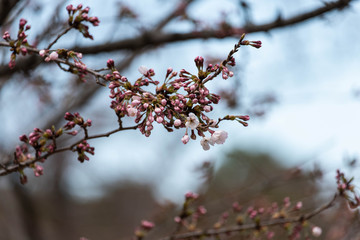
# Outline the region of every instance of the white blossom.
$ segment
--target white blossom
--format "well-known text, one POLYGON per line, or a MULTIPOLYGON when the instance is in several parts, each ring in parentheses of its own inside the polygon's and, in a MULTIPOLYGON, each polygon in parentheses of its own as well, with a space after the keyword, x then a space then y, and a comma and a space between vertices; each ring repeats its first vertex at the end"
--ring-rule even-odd
POLYGON ((187 128, 191 128, 193 130, 197 128, 199 124, 199 121, 197 117, 194 113, 190 113, 188 117, 187 116, 187 120, 185 124, 185 125, 187 128))
POLYGON ((214 145, 214 143, 210 137, 204 137, 200 142, 201 145, 205 151, 209 150, 210 149, 210 145, 214 145))
POLYGON ((316 237, 319 237, 322 233, 322 229, 320 227, 316 226, 312 228, 312 235, 316 237))
POLYGON ((228 137, 228 133, 226 131, 220 130, 221 131, 216 131, 212 134, 211 138, 214 143, 219 144, 223 144, 227 138, 228 137))
POLYGON ((141 74, 146 75, 148 71, 148 70, 149 69, 144 66, 140 66, 138 69, 138 70, 141 74))

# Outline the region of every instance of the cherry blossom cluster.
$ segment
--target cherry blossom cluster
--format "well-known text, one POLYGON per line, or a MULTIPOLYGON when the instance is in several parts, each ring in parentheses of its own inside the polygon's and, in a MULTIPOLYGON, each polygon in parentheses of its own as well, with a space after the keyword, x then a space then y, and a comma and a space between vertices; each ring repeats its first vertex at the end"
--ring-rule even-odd
POLYGON ((196 230, 199 218, 207 213, 207 209, 202 205, 199 206, 195 208, 192 207, 193 202, 197 200, 199 196, 198 194, 190 192, 189 192, 185 194, 185 200, 180 214, 174 218, 174 220, 178 225, 178 227, 179 231, 181 227, 185 227, 187 230, 192 231, 196 230))
POLYGON ((70 50, 62 49, 58 49, 54 51, 52 51, 45 49, 43 49, 39 51, 39 55, 44 58, 45 62, 56 61, 57 59, 61 59, 69 63, 69 59, 73 61, 74 65, 69 65, 67 69, 64 68, 59 65, 63 70, 77 75, 80 76, 78 77, 84 81, 85 81, 84 78, 87 73, 87 67, 85 63, 81 60, 83 56, 82 57, 82 53, 75 52, 70 50))
POLYGON ((349 180, 345 177, 344 173, 339 170, 337 170, 336 179, 338 187, 337 188, 339 192, 340 195, 344 197, 347 201, 351 209, 355 209, 360 206, 360 196, 355 190, 355 185, 351 184, 354 179, 354 177, 353 177, 349 180))
MULTIPOLYGON (((13 52, 9 66, 14 67, 16 54, 29 52, 41 55, 46 62, 55 61, 61 69, 78 75, 82 78, 89 73, 93 75, 100 84, 99 79, 105 80, 109 85, 111 102, 110 106, 115 112, 120 123, 120 128, 108 133, 111 134, 119 131, 138 128, 146 137, 150 136, 155 123, 160 124, 171 133, 175 129, 184 129, 184 134, 181 140, 186 145, 191 139, 195 140, 198 136, 202 137, 201 145, 205 151, 216 144, 223 144, 228 137, 228 133, 218 129, 220 122, 226 120, 237 121, 246 127, 250 116, 244 115, 229 115, 217 120, 210 118, 207 114, 213 111, 213 106, 219 103, 220 96, 212 92, 206 87, 206 83, 219 75, 226 80, 234 75, 228 66, 235 66, 235 60, 233 54, 238 51, 241 45, 249 45, 257 48, 261 47, 261 42, 244 40, 245 34, 243 34, 239 41, 230 52, 227 58, 219 64, 205 66, 203 57, 196 57, 194 61, 198 72, 194 74, 183 69, 178 72, 168 67, 164 80, 161 82, 155 79, 155 73, 153 69, 149 69, 143 66, 138 69, 142 76, 132 83, 116 69, 114 61, 110 58, 107 62, 107 68, 99 70, 89 69, 82 61, 82 54, 71 50, 64 49, 50 50, 52 46, 64 35, 73 28, 81 32, 85 37, 92 38, 88 31, 89 27, 83 23, 88 22, 97 27, 99 23, 98 17, 88 17, 89 7, 78 6, 68 5, 66 9, 69 15, 68 23, 69 27, 59 34, 55 40, 51 42, 47 48, 39 50, 28 45, 25 32, 31 28, 25 19, 20 19, 18 38, 12 41, 9 33, 5 32, 3 37, 9 44, 13 52), (122 118, 126 116, 135 118, 136 125, 131 127, 122 127, 122 118), (144 88, 152 86, 156 90, 152 92, 144 88), (105 70, 110 72, 107 74, 100 74, 105 70)), ((78 113, 72 114, 66 113, 65 118, 68 122, 64 127, 57 130, 53 128, 44 130, 37 128, 28 136, 24 135, 19 138, 24 144, 16 148, 15 155, 15 164, 19 165, 11 170, 4 168, 6 174, 18 170, 24 179, 22 171, 25 167, 33 168, 36 176, 40 176, 43 171, 35 162, 43 161, 49 156, 59 151, 71 150, 78 153, 78 160, 82 162, 89 159, 87 154, 94 154, 94 148, 87 142, 89 138, 87 128, 91 126, 91 120, 85 121, 78 113), (56 139, 64 132, 75 137, 79 131, 74 126, 80 127, 84 133, 84 137, 69 147, 61 149, 57 148, 56 139), (34 150, 28 150, 29 146, 34 150)), ((91 138, 109 136, 106 134, 100 135, 91 138)))
MULTIPOLYGON (((71 130, 76 126, 78 126, 83 129, 85 137, 85 139, 88 137, 88 127, 91 127, 92 123, 93 122, 89 119, 85 121, 80 115, 81 114, 77 113, 72 114, 68 112, 66 112, 64 119, 68 121, 64 127, 65 130, 71 130)), ((91 153, 89 154, 94 155, 94 147, 91 147, 87 141, 84 140, 77 144, 76 145, 74 151, 76 151, 78 155, 78 159, 80 162, 84 162, 85 160, 89 160, 89 157, 85 154, 87 153, 91 153)), ((74 130, 72 131, 67 133, 74 136, 78 134, 78 130, 74 130)))
MULTIPOLYGON (((63 127, 56 130, 54 126, 48 129, 44 130, 37 128, 34 129, 28 136, 24 134, 19 137, 20 141, 24 143, 16 147, 14 155, 15 157, 15 162, 21 164, 26 163, 30 163, 29 165, 34 171, 35 176, 39 176, 43 174, 43 168, 35 162, 37 161, 44 162, 47 157, 52 154, 58 149, 57 144, 57 139, 65 133, 74 136, 78 134, 78 130, 73 130, 76 126, 80 127, 84 132, 84 138, 88 138, 88 127, 91 127, 92 123, 90 119, 85 121, 78 112, 73 114, 67 112, 64 118, 68 121, 63 127), (32 152, 29 148, 33 148, 32 152)), ((86 153, 94 154, 94 148, 89 145, 86 140, 82 140, 70 147, 72 151, 76 151, 78 154, 78 160, 82 162, 89 159, 86 153)), ((20 180, 23 184, 27 182, 27 178, 22 169, 19 170, 20 176, 20 180)))
MULTIPOLYGON (((160 124, 171 133, 175 129, 185 128, 185 133, 181 140, 185 144, 189 142, 190 138, 194 140, 199 136, 202 137, 201 144, 204 150, 209 150, 212 145, 224 143, 228 136, 227 132, 220 130, 215 131, 221 121, 226 120, 236 120, 246 126, 250 116, 230 116, 217 120, 209 118, 206 114, 213 110, 213 105, 219 103, 220 96, 209 91, 205 84, 221 71, 224 80, 234 75, 225 65, 216 64, 214 67, 211 63, 204 69, 204 59, 201 57, 196 57, 194 61, 198 70, 198 74, 193 74, 183 69, 178 72, 174 71, 172 68, 168 68, 163 83, 153 79, 155 75, 154 69, 149 69, 143 66, 139 67, 139 72, 143 75, 132 83, 118 72, 115 67, 112 59, 107 60, 107 66, 112 72, 106 75, 106 80, 109 81, 110 97, 112 101, 110 106, 119 118, 126 116, 134 117, 140 131, 146 136, 150 136, 154 123, 160 124), (145 90, 142 87, 152 85, 156 88, 155 94, 145 90), (205 136, 206 131, 210 133, 210 136, 205 136)), ((235 61, 232 56, 228 60, 228 65, 235 66, 235 61)))
MULTIPOLYGON (((22 135, 18 138, 24 143, 21 145, 16 147, 15 154, 15 161, 21 164, 30 161, 37 159, 40 159, 41 162, 45 162, 46 154, 53 153, 56 148, 56 139, 62 135, 63 131, 62 129, 56 130, 54 126, 48 129, 43 130, 36 128, 28 135, 22 135), (35 152, 33 154, 29 149, 30 146, 35 152)), ((31 163, 29 167, 33 168, 35 176, 39 176, 43 174, 43 168, 35 162, 31 163)), ((20 172, 20 180, 22 184, 27 183, 27 178, 21 168, 20 172)))
POLYGON ((138 240, 139 240, 145 237, 149 231, 155 227, 155 224, 152 222, 146 220, 142 220, 144 221, 141 221, 141 226, 136 229, 135 231, 135 235, 138 240))
POLYGON ((78 30, 82 33, 85 38, 89 38, 93 40, 93 36, 89 33, 89 27, 86 25, 82 23, 84 22, 88 22, 92 24, 94 26, 98 26, 100 22, 98 18, 96 17, 89 17, 88 15, 90 8, 88 7, 83 8, 83 4, 79 4, 76 8, 71 4, 66 7, 66 9, 68 12, 69 16, 68 23, 69 26, 78 30))
POLYGON ((27 48, 25 48, 30 46, 28 42, 26 33, 25 32, 31 29, 31 25, 27 25, 27 20, 22 18, 19 21, 19 30, 16 39, 12 40, 10 34, 7 30, 3 35, 3 39, 9 43, 11 48, 10 47, 11 54, 9 64, 8 64, 11 69, 15 67, 16 63, 15 63, 17 55, 21 54, 25 56, 28 52, 27 48))
MULTIPOLYGON (((275 239, 276 233, 270 229, 270 225, 280 225, 288 234, 289 239, 294 240, 301 239, 301 237, 306 237, 303 239, 310 239, 310 236, 318 237, 323 233, 320 227, 313 225, 300 217, 295 221, 293 220, 295 215, 300 215, 303 205, 301 201, 292 206, 289 196, 284 199, 281 205, 274 203, 269 207, 242 206, 237 202, 233 202, 231 210, 223 212, 218 219, 213 225, 211 229, 205 230, 198 229, 198 219, 207 214, 207 209, 202 205, 198 206, 194 206, 199 197, 196 193, 188 192, 185 196, 185 200, 183 204, 181 212, 173 219, 178 226, 176 231, 172 237, 181 238, 181 233, 177 237, 178 232, 183 232, 182 229, 186 229, 186 232, 195 233, 192 237, 196 238, 216 236, 219 237, 222 232, 229 236, 234 232, 239 232, 249 230, 254 239, 275 239), (276 220, 284 220, 276 224, 276 220), (239 227, 228 227, 234 225, 239 227), (289 219, 287 223, 285 219, 289 219), (244 229, 240 229, 243 225, 244 229)), ((152 229, 155 225, 153 222, 143 221, 143 226, 145 222, 149 226, 148 230, 152 229)), ((138 238, 146 235, 138 229, 135 233, 138 238)), ((190 234, 186 237, 190 238, 190 234)))

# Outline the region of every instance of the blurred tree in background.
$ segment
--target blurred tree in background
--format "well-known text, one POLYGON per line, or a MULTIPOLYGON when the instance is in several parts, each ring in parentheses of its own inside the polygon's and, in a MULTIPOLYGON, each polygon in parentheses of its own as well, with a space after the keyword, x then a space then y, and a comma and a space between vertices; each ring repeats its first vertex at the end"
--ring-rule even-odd
MULTIPOLYGON (((157 227, 149 234, 149 238, 156 239, 171 235, 175 230, 174 218, 181 210, 178 204, 162 200, 155 191, 157 181, 161 183, 163 172, 170 171, 169 161, 175 161, 176 155, 184 154, 178 134, 174 140, 163 132, 146 139, 136 133, 119 133, 120 143, 112 138, 93 141, 92 146, 107 149, 96 153, 89 163, 96 162, 92 170, 86 164, 73 163, 76 157, 71 153, 62 153, 52 156, 44 163, 45 173, 41 178, 30 178, 28 184, 24 186, 18 183, 18 176, 14 173, 7 175, 6 166, 12 161, 14 149, 18 142, 18 136, 37 127, 44 129, 53 125, 62 126, 65 112, 80 112, 93 120, 95 132, 107 132, 117 121, 109 110, 108 89, 100 86, 93 77, 85 76, 85 80, 60 70, 56 64, 47 63, 37 54, 17 57, 15 67, 9 68, 10 52, 6 43, 0 42, 0 111, 2 125, 0 147, 1 176, 0 183, 0 239, 38 240, 47 239, 78 239, 82 236, 92 239, 127 239, 134 235, 134 230, 142 219, 152 219, 157 227), (143 158, 158 158, 151 176, 160 180, 149 181, 142 179, 136 169, 130 170, 131 179, 116 179, 107 184, 93 169, 111 170, 102 160, 125 161, 138 152, 142 153, 143 158), (86 189, 81 189, 83 180, 89 185, 99 186, 101 192, 94 198, 77 198, 86 189), (142 146, 129 147, 132 140, 142 146), (161 147, 165 140, 168 147, 161 147)), ((219 63, 238 40, 243 33, 249 33, 248 37, 260 39, 268 34, 272 36, 297 26, 325 21, 332 23, 329 19, 345 18, 356 11, 356 1, 347 0, 325 1, 306 1, 299 3, 284 1, 273 3, 271 9, 257 9, 261 4, 248 1, 224 1, 219 5, 219 1, 182 0, 176 1, 151 0, 133 1, 90 1, 82 3, 91 6, 91 15, 99 16, 101 24, 98 28, 89 27, 95 41, 83 39, 80 33, 71 31, 57 42, 52 48, 65 48, 83 54, 83 59, 93 70, 104 67, 108 58, 114 59, 121 74, 135 78, 134 70, 144 62, 150 67, 156 64, 160 72, 166 72, 169 64, 177 70, 190 68, 189 59, 194 59, 198 55, 191 44, 201 44, 205 41, 216 41, 215 45, 227 47, 226 53, 207 49, 205 58, 210 63, 219 63), (257 10, 265 16, 259 19, 257 10), (157 61, 148 63, 148 59, 157 61)), ((226 211, 230 216, 224 225, 234 223, 231 206, 236 202, 245 209, 269 207, 275 202, 281 203, 288 196, 293 204, 302 201, 304 212, 314 210, 328 200, 337 190, 335 184, 322 180, 323 172, 319 167, 309 171, 300 167, 290 168, 274 157, 254 149, 243 150, 233 149, 224 157, 219 154, 213 156, 194 172, 200 176, 198 190, 200 196, 195 203, 207 207, 206 218, 200 218, 198 228, 210 229, 226 211)), ((45 49, 67 25, 65 8, 69 1, 14 0, 0 0, 0 27, 2 35, 6 30, 16 35, 19 18, 25 17, 32 27, 29 33, 28 41, 38 49, 45 49)), ((248 94, 242 84, 243 72, 248 63, 246 55, 242 55, 238 66, 234 71, 238 77, 212 85, 226 102, 229 111, 244 113, 256 118, 265 115, 278 98, 269 91, 255 96, 248 94)), ((318 239, 357 239, 360 222, 358 214, 348 208, 345 202, 338 202, 335 206, 311 219, 311 224, 322 227, 323 233, 318 239)), ((292 232, 274 227, 275 239, 287 239, 292 232)), ((248 232, 242 232, 232 238, 249 239, 254 236, 248 232)), ((61 143, 68 146, 72 142, 70 137, 61 143)), ((356 167, 356 160, 349 163, 351 169, 356 167)), ((292 50, 296 51, 302 46, 295 46, 292 50)), ((187 181, 179 177, 178 182, 187 181)), ((311 237, 311 227, 307 232, 311 237)), ((262 1, 265 7, 269 4, 262 1)), ((340 33, 334 32, 334 37, 340 33)))

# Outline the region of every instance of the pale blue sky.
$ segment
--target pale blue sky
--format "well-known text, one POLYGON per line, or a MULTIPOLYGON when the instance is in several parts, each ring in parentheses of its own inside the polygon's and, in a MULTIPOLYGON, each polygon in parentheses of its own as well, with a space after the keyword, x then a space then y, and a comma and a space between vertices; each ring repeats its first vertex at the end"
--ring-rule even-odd
MULTIPOLYGON (((344 156, 360 156, 359 140, 360 130, 360 99, 354 98, 353 91, 360 88, 360 51, 358 27, 360 20, 360 2, 354 2, 350 11, 331 13, 325 19, 312 21, 293 27, 274 30, 267 34, 263 33, 249 34, 247 38, 251 40, 260 40, 264 43, 262 49, 244 48, 235 56, 238 63, 245 66, 241 74, 243 81, 245 101, 255 94, 270 92, 276 94, 279 100, 264 119, 251 119, 249 128, 244 128, 234 123, 226 123, 220 128, 229 132, 229 138, 223 146, 217 146, 204 153, 198 141, 190 141, 185 147, 180 140, 184 132, 182 130, 169 134, 158 126, 149 139, 134 131, 118 134, 108 139, 92 141, 96 148, 96 154, 88 163, 80 165, 74 161, 68 176, 77 176, 73 186, 75 194, 80 188, 84 194, 97 195, 102 188, 92 179, 99 178, 106 182, 116 179, 128 179, 153 183, 160 198, 179 200, 187 190, 196 190, 198 179, 193 170, 205 160, 214 160, 217 167, 220 163, 223 155, 235 147, 253 151, 268 152, 282 160, 289 166, 295 166, 309 159, 305 167, 311 168, 315 161, 330 172, 329 176, 333 178, 335 169, 341 167, 344 156)), ((237 39, 194 41, 172 44, 143 55, 134 62, 125 74, 130 80, 138 77, 137 68, 141 65, 153 68, 161 81, 167 68, 171 66, 177 71, 183 68, 193 70, 193 59, 198 55, 203 56, 220 54, 225 57, 237 39)), ((253 4, 254 18, 257 23, 272 20, 279 9, 287 16, 318 6, 320 1, 302 1, 295 4, 279 1, 258 1, 253 4)), ((108 38, 113 25, 107 21, 114 15, 111 1, 100 1, 90 0, 85 3, 92 8, 90 13, 99 16, 101 23, 99 27, 90 29, 98 43, 108 38)), ((231 12, 233 1, 223 1, 220 7, 217 0, 200 1, 191 12, 206 20, 214 21, 219 7, 231 12)), ((144 18, 148 23, 156 22, 157 17, 171 7, 171 1, 162 1, 161 8, 152 1, 128 1, 140 12, 144 13, 150 11, 150 17, 144 18)), ((109 106, 108 92, 103 91, 90 105, 108 109, 101 113, 108 117, 99 125, 106 126, 115 126, 116 121, 109 106)), ((221 104, 215 107, 213 116, 223 115, 229 112, 221 104)), ((231 86, 231 79, 227 81, 218 78, 210 88, 216 89, 218 83, 222 86, 231 86)), ((113 37, 128 34, 122 30, 127 28, 121 25, 113 37)), ((64 39, 57 47, 69 40, 64 39)), ((114 57, 110 54, 103 59, 114 57)))

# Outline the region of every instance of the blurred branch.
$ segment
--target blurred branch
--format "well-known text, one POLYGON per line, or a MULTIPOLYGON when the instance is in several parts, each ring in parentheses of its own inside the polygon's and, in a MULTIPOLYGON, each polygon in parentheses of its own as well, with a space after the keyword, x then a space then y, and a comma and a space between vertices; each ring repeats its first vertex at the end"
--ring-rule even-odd
POLYGON ((0 0, 0 26, 2 26, 6 23, 6 19, 7 19, 9 15, 18 3, 21 0, 0 0))
POLYGON ((41 228, 39 220, 39 212, 36 205, 36 201, 32 197, 27 188, 25 188, 18 183, 17 179, 12 178, 11 182, 13 191, 15 195, 18 202, 18 205, 21 212, 21 218, 23 222, 26 233, 29 240, 39 240, 43 239, 41 232, 41 228))
POLYGON ((326 210, 333 206, 339 194, 335 194, 332 200, 315 210, 307 214, 302 215, 298 217, 289 218, 281 219, 276 219, 258 223, 248 224, 238 226, 219 228, 221 229, 213 229, 196 231, 179 234, 174 235, 167 237, 162 238, 159 240, 164 240, 187 239, 204 237, 217 236, 220 234, 227 234, 235 232, 238 232, 246 230, 252 230, 261 229, 262 227, 266 227, 278 225, 282 225, 288 223, 295 223, 297 222, 302 223, 307 220, 308 220, 326 210))
MULTIPOLYGON (((138 50, 147 47, 154 47, 163 44, 196 39, 203 39, 214 38, 221 39, 229 37, 239 37, 244 33, 267 32, 273 29, 294 25, 323 15, 324 14, 336 10, 341 10, 348 6, 353 0, 339 0, 327 3, 324 6, 311 11, 296 15, 292 17, 285 19, 279 16, 278 18, 268 23, 259 25, 253 24, 247 24, 246 26, 238 28, 231 28, 226 30, 222 29, 217 29, 196 31, 185 33, 164 33, 160 31, 164 26, 180 13, 181 5, 173 12, 160 21, 153 29, 148 30, 141 35, 133 38, 124 39, 114 42, 104 43, 87 47, 75 46, 69 46, 68 49, 85 54, 94 54, 122 50, 138 50)), ((7 65, 3 66, 0 66, 0 76, 8 75, 14 73, 18 70, 22 69, 22 70, 34 68, 38 65, 39 61, 25 59, 17 61, 15 69, 9 69, 7 65)), ((187 0, 182 3, 186 7, 194 0, 187 0)))
POLYGON ((274 29, 293 25, 321 16, 326 13, 336 10, 341 10, 348 6, 353 0, 339 0, 327 3, 324 6, 311 11, 296 15, 286 19, 279 17, 268 23, 258 25, 254 24, 249 24, 241 28, 232 28, 225 31, 222 29, 205 30, 186 33, 162 33, 151 29, 145 32, 140 36, 133 38, 125 39, 114 42, 86 47, 69 47, 77 52, 80 52, 84 54, 95 54, 103 52, 107 52, 125 49, 136 49, 148 46, 157 46, 162 44, 197 39, 201 39, 216 38, 220 39, 228 37, 235 37, 240 36, 244 33, 267 32, 274 29))
POLYGON ((161 20, 153 30, 154 32, 158 32, 159 31, 175 18, 186 12, 186 10, 191 3, 195 1, 193 0, 181 0, 179 4, 174 10, 173 12, 172 12, 166 17, 161 20))

